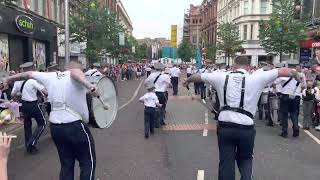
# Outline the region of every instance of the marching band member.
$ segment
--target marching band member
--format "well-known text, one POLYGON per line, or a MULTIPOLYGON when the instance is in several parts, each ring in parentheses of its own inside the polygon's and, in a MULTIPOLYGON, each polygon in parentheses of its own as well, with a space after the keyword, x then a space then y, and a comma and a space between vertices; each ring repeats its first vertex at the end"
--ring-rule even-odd
POLYGON ((91 69, 90 69, 86 72, 85 73, 86 76, 102 76, 104 75, 100 72, 102 72, 101 65, 100 63, 93 63, 91 67, 91 69))
POLYGON ((48 100, 50 101, 52 108, 49 119, 50 123, 51 136, 57 148, 60 159, 61 167, 60 176, 60 180, 74 180, 74 170, 75 160, 79 160, 80 170, 80 180, 94 180, 95 170, 96 164, 95 147, 93 139, 89 129, 82 121, 88 122, 88 109, 86 99, 86 94, 88 90, 95 96, 99 96, 96 87, 86 80, 84 73, 82 71, 82 64, 75 62, 71 62, 66 65, 67 72, 36 72, 32 71, 20 73, 5 79, 3 83, 6 85, 18 80, 35 79, 44 85, 48 90, 48 100))
MULTIPOLYGON (((38 91, 47 96, 47 91, 44 86, 35 80, 31 78, 30 80, 20 81, 15 82, 11 94, 13 96, 17 96, 21 92, 22 106, 22 111, 24 118, 25 143, 25 146, 28 153, 35 154, 39 151, 36 147, 37 142, 44 130, 46 126, 46 121, 42 111, 38 103, 38 98, 37 93, 38 91), (36 130, 32 133, 32 118, 36 119, 37 125, 36 130)), ((34 66, 33 62, 28 62, 19 66, 24 72, 33 70, 34 66)))
POLYGON ((292 76, 298 79, 298 73, 293 70, 285 68, 268 71, 257 72, 252 74, 248 72, 250 64, 249 59, 245 56, 240 56, 235 58, 234 62, 236 71, 231 73, 227 72, 216 72, 212 73, 196 74, 187 79, 183 85, 187 87, 189 83, 205 81, 213 85, 218 92, 219 99, 221 103, 220 113, 218 119, 218 127, 217 131, 220 163, 219 164, 219 180, 235 180, 235 161, 237 161, 241 176, 241 180, 251 180, 253 172, 252 173, 253 162, 252 164, 254 143, 256 131, 254 125, 254 116, 256 112, 259 97, 264 87, 268 84, 274 81, 277 77, 288 76, 292 76))
POLYGON ((173 88, 173 94, 174 96, 178 94, 178 90, 179 78, 181 74, 181 72, 179 68, 178 68, 176 64, 174 64, 172 68, 170 70, 171 79, 171 83, 173 88))

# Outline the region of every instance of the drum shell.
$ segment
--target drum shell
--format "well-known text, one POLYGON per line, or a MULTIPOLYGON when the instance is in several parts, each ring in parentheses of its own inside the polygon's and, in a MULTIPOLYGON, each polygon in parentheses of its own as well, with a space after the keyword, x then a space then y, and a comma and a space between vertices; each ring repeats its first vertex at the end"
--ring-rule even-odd
POLYGON ((116 117, 118 108, 118 94, 117 89, 113 81, 113 80, 108 77, 104 76, 86 76, 87 80, 93 84, 97 86, 99 94, 100 94, 100 98, 105 99, 104 97, 109 95, 106 92, 111 93, 112 90, 112 94, 116 97, 112 98, 112 102, 108 101, 104 102, 111 106, 108 110, 102 110, 103 106, 99 99, 95 97, 92 97, 91 94, 87 94, 87 99, 89 114, 89 123, 93 125, 98 128, 106 128, 110 127, 116 117), (108 84, 109 87, 103 87, 104 84, 108 84))

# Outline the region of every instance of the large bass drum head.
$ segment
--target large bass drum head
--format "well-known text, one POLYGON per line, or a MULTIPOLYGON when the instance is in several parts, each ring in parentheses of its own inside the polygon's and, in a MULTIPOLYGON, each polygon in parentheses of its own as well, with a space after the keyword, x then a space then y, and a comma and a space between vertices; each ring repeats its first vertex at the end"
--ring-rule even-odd
POLYGON ((110 78, 103 76, 104 77, 100 76, 101 77, 90 77, 91 83, 96 84, 97 87, 100 95, 100 99, 106 104, 109 106, 109 110, 105 110, 103 105, 99 99, 95 97, 92 98, 92 110, 96 124, 99 128, 107 128, 111 126, 115 119, 117 114, 118 106, 118 95, 116 87, 113 82, 110 78))

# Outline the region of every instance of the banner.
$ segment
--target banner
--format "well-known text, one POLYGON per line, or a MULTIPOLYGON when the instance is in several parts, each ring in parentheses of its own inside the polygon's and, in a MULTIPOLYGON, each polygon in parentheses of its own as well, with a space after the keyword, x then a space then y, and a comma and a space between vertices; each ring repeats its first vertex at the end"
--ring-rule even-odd
POLYGON ((171 39, 170 46, 173 48, 177 48, 177 25, 171 25, 171 39))

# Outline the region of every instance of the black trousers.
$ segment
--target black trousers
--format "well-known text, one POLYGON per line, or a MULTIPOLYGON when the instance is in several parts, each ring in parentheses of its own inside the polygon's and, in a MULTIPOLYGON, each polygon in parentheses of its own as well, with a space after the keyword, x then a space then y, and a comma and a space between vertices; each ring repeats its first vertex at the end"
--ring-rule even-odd
POLYGON ((200 83, 198 83, 194 82, 194 87, 195 95, 201 94, 200 93, 200 83))
POLYGON ((299 123, 298 118, 299 112, 298 113, 299 108, 297 106, 301 105, 300 104, 300 96, 296 96, 294 99, 290 99, 288 95, 284 94, 282 94, 280 100, 280 115, 282 126, 282 132, 285 136, 286 135, 289 133, 287 132, 288 126, 288 114, 290 114, 290 118, 292 122, 293 126, 293 135, 298 136, 299 134, 299 127, 298 123, 299 123))
POLYGON ((145 127, 144 125, 145 131, 145 136, 149 136, 149 132, 153 133, 154 131, 155 123, 156 113, 156 109, 151 107, 145 107, 144 114, 144 121, 145 127))
POLYGON ((156 123, 156 127, 160 126, 158 125, 164 123, 166 108, 167 101, 167 97, 165 92, 156 92, 156 94, 158 98, 160 104, 162 104, 162 107, 158 109, 157 117, 156 120, 157 118, 155 125, 156 123))
POLYGON ((199 85, 201 97, 201 99, 205 99, 206 97, 206 87, 204 82, 200 82, 199 85))
POLYGON ((31 146, 35 146, 36 145, 38 140, 43 132, 46 126, 46 121, 44 115, 37 102, 37 101, 30 102, 24 101, 22 101, 22 110, 24 118, 24 123, 25 143, 25 147, 27 148, 31 146), (33 133, 32 131, 32 118, 36 119, 37 127, 33 133))
POLYGON ((95 147, 94 141, 90 131, 87 126, 80 121, 64 124, 50 124, 51 135, 55 144, 57 148, 60 160, 61 166, 60 176, 60 180, 74 180, 74 172, 75 160, 79 161, 80 170, 80 180, 94 180, 96 164, 96 160, 95 147))
POLYGON ((220 121, 219 123, 217 131, 219 151, 219 180, 235 180, 235 163, 236 161, 241 175, 241 180, 252 180, 253 159, 253 155, 254 143, 256 132, 253 126, 247 126, 247 127, 231 123, 224 123, 227 125, 223 125, 220 121))
POLYGON ((191 73, 187 73, 187 78, 189 78, 192 74, 191 73))
POLYGON ((151 71, 146 71, 147 77, 151 74, 151 71))
POLYGON ((178 93, 178 86, 179 78, 177 77, 171 77, 171 81, 173 88, 173 95, 177 95, 178 93))

